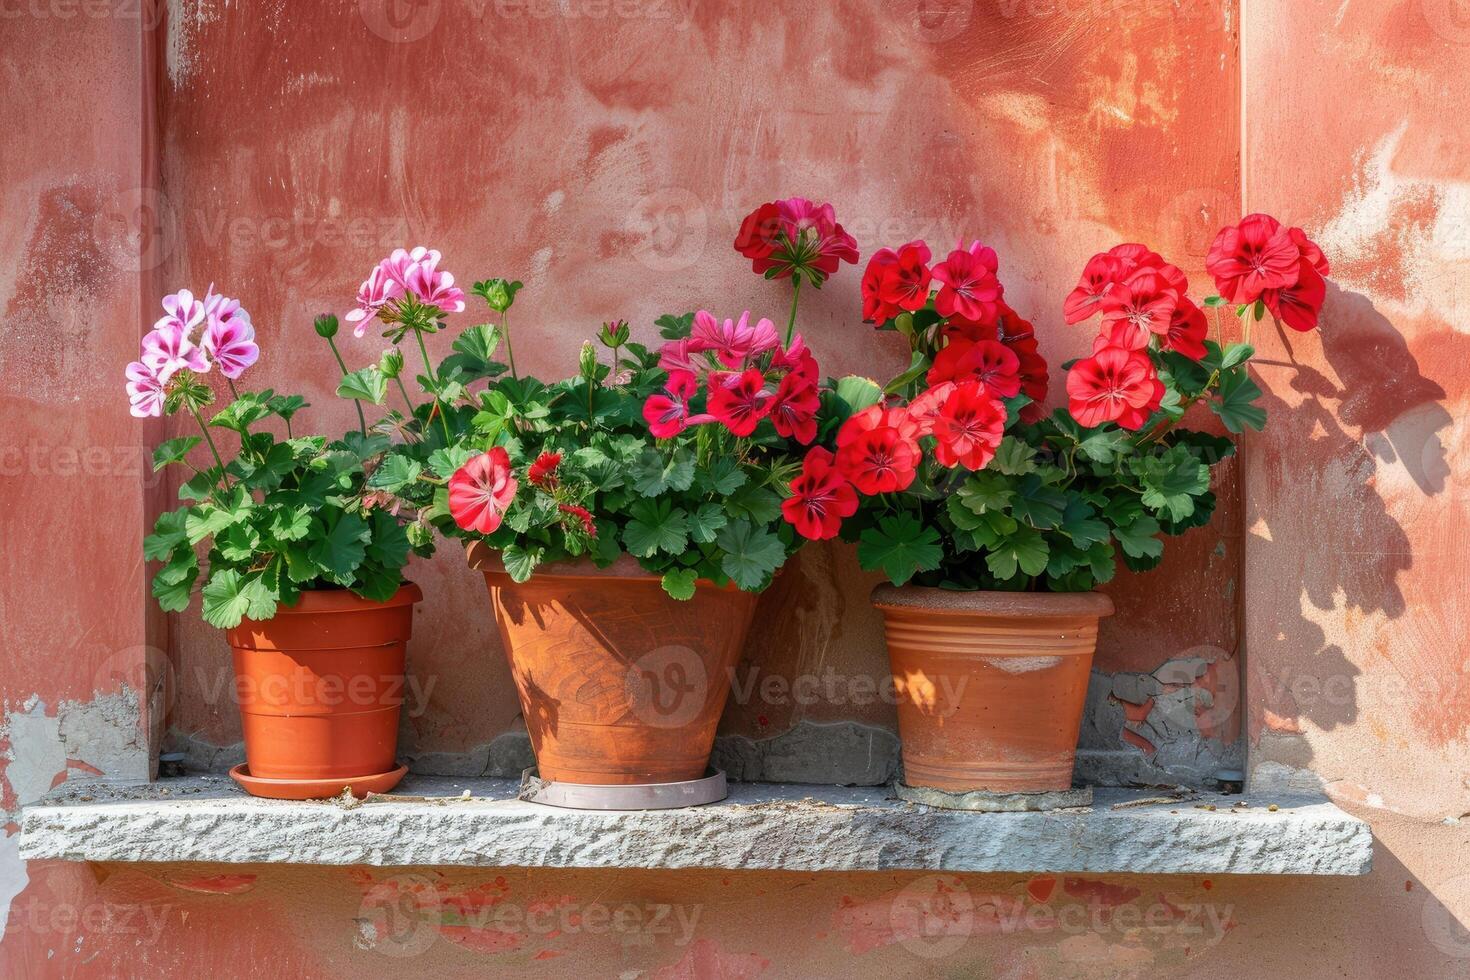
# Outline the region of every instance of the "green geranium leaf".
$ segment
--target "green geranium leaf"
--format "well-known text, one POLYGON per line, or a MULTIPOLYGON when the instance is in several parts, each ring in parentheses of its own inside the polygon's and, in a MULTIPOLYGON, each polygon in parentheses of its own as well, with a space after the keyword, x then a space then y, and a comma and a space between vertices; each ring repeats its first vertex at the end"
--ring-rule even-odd
POLYGON ((188 510, 184 526, 189 544, 196 544, 236 523, 248 519, 254 502, 244 489, 238 485, 217 505, 207 502, 188 510))
POLYGON ((1059 529, 1068 536, 1079 549, 1085 550, 1096 544, 1108 542, 1110 535, 1108 525, 1097 517, 1093 507, 1079 497, 1070 495, 1065 507, 1059 529))
POLYGON ((257 620, 268 620, 275 615, 278 597, 265 583, 259 573, 243 575, 231 568, 214 573, 202 591, 204 619, 215 627, 224 629, 236 627, 245 616, 257 620))
POLYGON ((364 559, 369 530, 366 522, 353 513, 336 512, 323 517, 326 532, 312 543, 309 552, 310 558, 328 577, 338 584, 345 585, 351 584, 354 572, 364 559))
MULTIPOLYGON (((366 461, 388 450, 391 445, 391 439, 386 435, 375 433, 365 435, 358 431, 352 430, 330 445, 330 449, 348 454, 359 463, 366 461)), ((338 461, 335 465, 340 465, 342 461, 338 461)))
POLYGON ((781 512, 781 497, 769 487, 752 484, 746 484, 725 499, 725 509, 732 517, 742 517, 757 525, 768 524, 776 520, 781 512))
POLYGON ((509 544, 501 552, 501 558, 507 572, 515 582, 520 583, 528 580, 541 560, 543 552, 541 548, 529 548, 516 544, 509 544))
POLYGON ((1175 445, 1162 454, 1140 457, 1131 461, 1132 470, 1138 476, 1143 489, 1141 501, 1144 506, 1157 513, 1167 514, 1172 520, 1181 520, 1190 516, 1195 510, 1195 497, 1206 493, 1209 488, 1209 468, 1194 457, 1187 446, 1175 445))
POLYGON ((369 402, 373 404, 382 404, 385 398, 387 389, 387 380, 375 364, 347 374, 343 377, 336 390, 336 394, 340 397, 369 402))
POLYGON ((279 395, 270 397, 267 401, 267 406, 269 410, 286 421, 290 421, 297 412, 308 406, 304 398, 299 395, 279 395))
POLYGON ((938 568, 944 556, 938 531, 932 527, 926 526, 910 513, 884 517, 876 528, 870 528, 862 532, 857 549, 860 563, 865 570, 882 570, 894 585, 903 585, 919 571, 931 571, 938 568))
POLYGON ((1210 407, 1232 433, 1241 433, 1247 428, 1259 431, 1264 428, 1266 421, 1266 411, 1253 403, 1262 395, 1261 389, 1249 376, 1245 368, 1241 367, 1222 374, 1220 378, 1218 398, 1210 402, 1210 407))
POLYGON ((1011 481, 1001 474, 986 470, 975 473, 964 481, 956 499, 975 515, 982 515, 992 511, 1002 511, 1011 505, 1015 495, 1011 487, 1011 481))
POLYGON ((1006 436, 998 447, 995 455, 987 469, 1004 475, 1020 476, 1032 473, 1036 468, 1034 460, 1035 450, 1015 436, 1006 436))
POLYGON ((227 429, 244 434, 248 431, 248 426, 271 415, 271 410, 267 403, 263 402, 257 394, 245 393, 210 419, 210 425, 227 429))
POLYGON ((687 549, 689 528, 687 517, 684 511, 673 508, 672 502, 668 500, 643 499, 636 502, 629 509, 631 518, 623 530, 624 545, 632 555, 647 558, 661 551, 670 555, 680 555, 687 549))
POLYGON ((706 503, 701 505, 689 515, 689 532, 691 539, 697 543, 707 544, 715 541, 717 533, 726 526, 728 519, 723 506, 717 503, 706 503))
POLYGON ((721 568, 740 589, 753 592, 762 587, 770 577, 785 561, 786 550, 778 535, 747 520, 742 519, 729 522, 720 532, 714 544, 725 553, 721 561, 721 568))
POLYGON ((237 523, 223 530, 215 538, 215 547, 226 561, 238 563, 248 563, 256 553, 261 543, 260 534, 247 523, 237 523))
POLYGON ((149 560, 163 560, 188 540, 186 524, 189 509, 180 509, 160 514, 154 525, 154 533, 145 537, 143 542, 145 558, 149 560))
POLYGON ((1001 581, 1008 581, 1016 577, 1018 572, 1028 576, 1040 575, 1048 566, 1049 548, 1041 533, 1032 527, 1020 526, 1016 531, 1002 539, 986 553, 986 565, 993 575, 1001 581))
POLYGON ((1016 489, 1015 498, 1011 504, 1010 513, 1018 520, 1027 522, 1039 529, 1056 528, 1061 521, 1067 501, 1066 495, 1052 486, 1044 482, 1040 474, 1030 473, 1021 480, 1016 489))
POLYGON ((368 487, 392 493, 396 493, 417 480, 422 470, 422 463, 402 455, 394 454, 386 457, 380 465, 367 480, 368 487))
POLYGON ((925 374, 931 364, 928 358, 922 351, 914 351, 911 356, 911 362, 909 368, 892 379, 882 390, 887 394, 897 394, 903 392, 907 386, 925 374))
POLYGON ((662 585, 664 589, 672 598, 683 601, 691 599, 695 594, 698 575, 695 569, 674 569, 665 573, 662 578, 662 585))
POLYGON ((1090 461, 1102 464, 1111 464, 1119 453, 1125 453, 1129 440, 1129 434, 1123 430, 1115 428, 1093 432, 1079 442, 1081 451, 1090 461))
POLYGON ((191 450, 202 442, 202 438, 197 436, 185 436, 168 440, 156 447, 153 454, 153 468, 155 472, 170 464, 184 461, 191 450))
POLYGON ((692 451, 686 447, 680 447, 668 456, 656 449, 646 449, 631 467, 629 473, 633 488, 640 494, 651 497, 660 495, 671 490, 682 492, 692 485, 695 474, 695 460, 692 451))
POLYGON ((272 512, 269 527, 269 534, 278 541, 299 541, 309 533, 311 527, 312 509, 304 505, 293 507, 279 507, 272 512))
POLYGON ((719 496, 728 496, 745 484, 748 478, 735 459, 719 456, 697 474, 697 481, 702 492, 719 496))
POLYGON ((665 314, 655 319, 655 325, 659 328, 661 337, 670 340, 677 340, 689 336, 692 328, 694 313, 690 312, 677 316, 670 314, 665 314))
POLYGON ((1158 558, 1163 554, 1164 543, 1158 536, 1160 532, 1160 526, 1156 519, 1144 514, 1125 527, 1116 528, 1112 534, 1126 555, 1133 558, 1158 558))
MULTIPOLYGON (((191 566, 185 565, 180 569, 172 562, 157 574, 152 581, 152 594, 165 612, 181 612, 187 609, 191 599, 192 589, 200 572, 197 560, 191 566)), ((193 559, 193 552, 189 549, 188 556, 193 559)))
POLYGON ((430 471, 438 478, 447 480, 474 455, 475 451, 466 446, 456 445, 434 451, 429 457, 428 464, 430 471))
POLYGON ((1255 350, 1252 345, 1245 343, 1232 344, 1224 353, 1220 365, 1222 369, 1230 369, 1244 362, 1254 355, 1255 350))
POLYGON ((380 509, 374 509, 370 516, 371 535, 364 550, 368 561, 393 572, 396 578, 398 572, 407 562, 410 549, 410 544, 406 529, 392 514, 380 509))

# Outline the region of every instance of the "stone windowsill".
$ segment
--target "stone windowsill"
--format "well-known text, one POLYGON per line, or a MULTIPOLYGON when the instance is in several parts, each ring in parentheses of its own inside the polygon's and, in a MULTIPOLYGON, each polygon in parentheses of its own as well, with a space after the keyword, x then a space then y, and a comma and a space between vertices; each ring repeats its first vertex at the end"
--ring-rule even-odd
POLYGON ((1092 807, 1039 813, 972 813, 936 809, 897 801, 887 790, 734 782, 728 800, 703 807, 645 812, 596 812, 559 809, 517 800, 518 782, 502 779, 461 779, 410 775, 394 793, 348 806, 336 801, 298 803, 250 798, 222 775, 179 777, 145 785, 66 784, 23 812, 20 850, 22 858, 125 862, 282 863, 333 865, 783 870, 800 872, 909 870, 946 872, 1345 875, 1365 875, 1371 867, 1372 838, 1369 826, 1321 798, 1202 794, 1186 801, 1118 806, 1159 795, 1147 791, 1099 789, 1092 807))

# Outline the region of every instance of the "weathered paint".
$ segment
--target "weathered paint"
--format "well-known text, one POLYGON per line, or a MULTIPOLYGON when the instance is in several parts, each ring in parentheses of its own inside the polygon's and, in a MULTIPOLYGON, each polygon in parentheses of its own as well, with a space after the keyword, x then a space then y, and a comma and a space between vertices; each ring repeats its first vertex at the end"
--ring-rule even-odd
MULTIPOLYGON (((955 0, 845 0, 830 4, 457 0, 323 0, 311 7, 146 0, 136 5, 6 4, 0 26, 5 112, 25 136, 0 142, 9 266, 0 275, 0 364, 7 378, 0 538, 13 548, 0 580, 6 655, 0 677, 0 800, 8 823, 0 851, 0 962, 7 974, 456 975, 502 965, 532 975, 770 976, 831 973, 1053 975, 1470 975, 1470 881, 1464 877, 1468 681, 1464 653, 1467 242, 1470 160, 1456 122, 1470 83, 1470 34, 1455 0, 955 0), (1110 726, 1098 736, 1153 766, 1164 751, 1159 697, 1169 694, 1222 749, 1233 744, 1240 713, 1214 711, 1246 663, 1253 777, 1259 784, 1323 784, 1382 839, 1373 876, 1353 881, 941 878, 886 876, 418 872, 456 909, 672 905, 702 910, 693 935, 470 929, 443 919, 427 931, 379 929, 378 873, 260 867, 249 884, 207 868, 103 868, 18 861, 10 816, 55 780, 135 774, 168 707, 172 729, 208 753, 239 738, 223 642, 192 615, 177 617, 171 642, 150 603, 136 541, 172 488, 150 480, 142 450, 166 433, 125 418, 117 379, 163 285, 217 283, 248 299, 266 350, 255 377, 309 395, 317 423, 346 428, 352 409, 332 397, 336 369, 307 326, 318 310, 344 310, 362 273, 388 247, 430 241, 460 278, 507 274, 526 280, 517 322, 530 369, 556 375, 597 322, 699 305, 780 313, 786 293, 745 273, 727 244, 745 207, 792 192, 832 200, 865 250, 911 238, 980 237, 1000 248, 1012 300, 1036 321, 1053 364, 1082 351, 1087 334, 1061 326, 1056 305, 1090 252, 1125 238, 1155 243, 1201 285, 1208 236, 1245 204, 1319 230, 1338 272, 1321 337, 1261 337, 1272 429, 1221 471, 1216 521, 1173 546, 1159 572, 1118 582, 1098 658, 1110 726), (66 716, 132 738, 67 740, 66 716), (1187 681, 1157 676, 1165 665, 1198 660, 1210 666, 1187 681), (135 706, 137 727, 114 724, 118 697, 135 706), (406 954, 401 938, 421 935, 432 945, 406 954), (1162 689, 1130 702, 1145 675, 1162 689)), ((479 582, 450 550, 413 571, 427 593, 412 652, 424 699, 404 735, 416 752, 458 757, 514 728, 517 711, 479 582)), ((812 547, 762 602, 743 667, 782 678, 883 676, 882 634, 849 548, 812 547)), ((900 351, 856 322, 856 270, 844 269, 802 314, 828 372, 892 370, 900 351)), ((726 734, 760 739, 843 720, 892 728, 890 704, 753 698, 726 713, 726 734)))

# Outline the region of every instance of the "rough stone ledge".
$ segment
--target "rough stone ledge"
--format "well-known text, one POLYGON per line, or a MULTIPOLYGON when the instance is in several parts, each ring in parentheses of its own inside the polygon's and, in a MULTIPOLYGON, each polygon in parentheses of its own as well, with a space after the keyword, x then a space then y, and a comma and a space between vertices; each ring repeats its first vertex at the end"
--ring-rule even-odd
POLYGON ((887 790, 770 784, 733 784, 727 801, 703 807, 649 812, 571 811, 518 801, 514 780, 410 776, 393 794, 359 803, 271 801, 247 797, 225 776, 180 777, 150 784, 63 786, 23 812, 20 851, 22 858, 125 862, 281 863, 328 865, 790 870, 799 872, 907 870, 960 872, 1063 873, 1362 875, 1371 870, 1372 838, 1369 826, 1319 797, 1203 794, 1184 801, 1130 805, 1151 797, 1147 791, 1097 789, 1092 807, 1034 813, 975 813, 943 810, 897 801, 887 790))

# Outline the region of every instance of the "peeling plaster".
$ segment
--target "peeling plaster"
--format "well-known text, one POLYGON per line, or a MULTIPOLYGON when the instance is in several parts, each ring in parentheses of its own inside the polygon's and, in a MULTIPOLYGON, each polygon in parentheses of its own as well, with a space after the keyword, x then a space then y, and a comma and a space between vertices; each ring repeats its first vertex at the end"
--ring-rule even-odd
POLYGON ((0 741, 9 746, 0 761, 9 792, 4 794, 7 807, 20 807, 38 799, 66 778, 144 781, 150 777, 149 750, 140 722, 137 693, 129 687, 118 692, 97 695, 92 701, 62 700, 53 711, 38 697, 32 696, 20 710, 8 712, 0 726, 0 741))
POLYGON ((8 833, 0 841, 0 936, 4 936, 12 900, 25 890, 29 882, 25 861, 20 858, 18 853, 19 833, 8 833))

